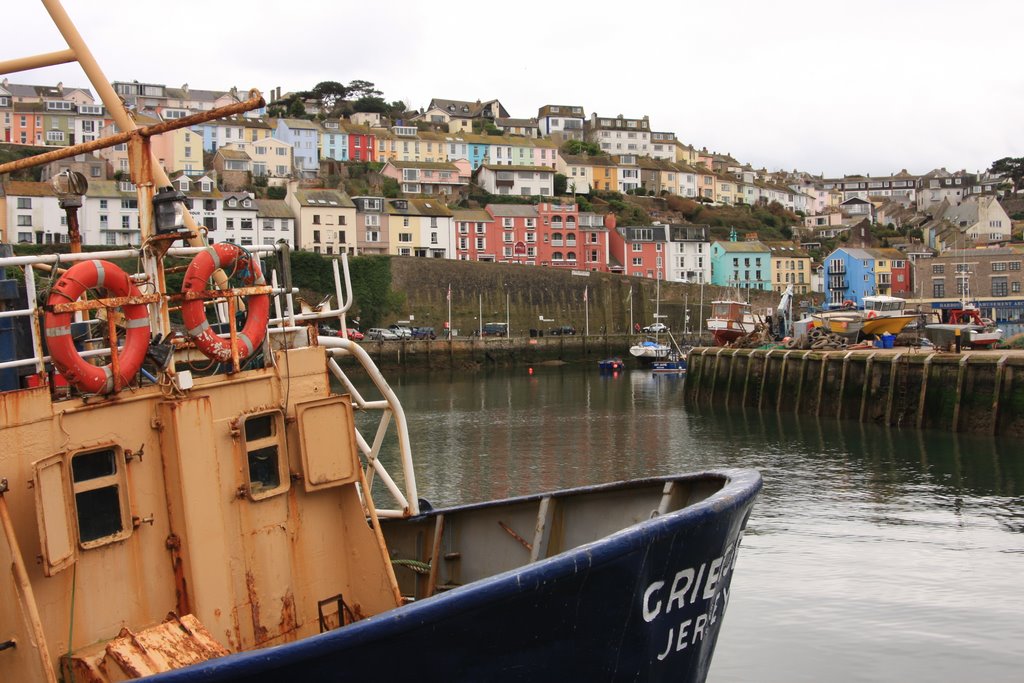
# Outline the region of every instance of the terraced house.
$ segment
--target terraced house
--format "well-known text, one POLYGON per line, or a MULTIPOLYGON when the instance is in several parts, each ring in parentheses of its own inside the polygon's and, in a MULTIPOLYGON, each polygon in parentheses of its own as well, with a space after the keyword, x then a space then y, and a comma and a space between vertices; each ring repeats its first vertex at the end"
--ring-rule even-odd
POLYGON ((554 169, 543 166, 495 165, 485 164, 477 171, 477 184, 487 192, 498 195, 545 196, 552 196, 554 185, 554 169))
POLYGON ((783 292, 791 285, 795 294, 803 294, 811 292, 811 269, 812 265, 810 256, 798 243, 785 241, 763 243, 771 250, 771 269, 772 289, 778 292, 783 292))
POLYGON ((470 175, 469 162, 460 158, 453 163, 443 162, 418 162, 389 160, 381 171, 381 175, 397 180, 401 185, 402 192, 408 194, 451 195, 468 185, 470 175))
POLYGON ((711 283, 717 285, 745 289, 771 290, 771 251, 767 246, 757 240, 736 241, 734 231, 729 241, 714 241, 711 246, 711 283))
POLYGON ((442 202, 432 199, 389 199, 387 203, 386 211, 388 216, 390 252, 395 255, 434 258, 453 258, 456 252, 454 244, 454 215, 442 202))
POLYGON ((616 227, 609 226, 609 255, 611 271, 633 276, 660 279, 665 279, 667 275, 667 226, 661 225, 616 227))
POLYGON ((297 248, 324 254, 338 254, 345 253, 352 255, 357 254, 357 243, 356 206, 346 193, 336 190, 310 190, 298 189, 298 184, 294 182, 289 185, 289 191, 285 200, 296 219, 295 236, 295 244, 297 248))
POLYGON ((618 154, 651 155, 651 133, 649 119, 646 115, 639 119, 628 119, 619 114, 616 118, 602 117, 593 112, 585 128, 585 136, 588 141, 598 144, 602 150, 610 154, 618 154))

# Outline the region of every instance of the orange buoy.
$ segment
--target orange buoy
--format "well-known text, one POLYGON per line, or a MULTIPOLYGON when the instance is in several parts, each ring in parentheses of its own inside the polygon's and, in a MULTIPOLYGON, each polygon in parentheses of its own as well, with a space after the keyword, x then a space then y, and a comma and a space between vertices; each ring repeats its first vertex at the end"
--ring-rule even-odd
MULTIPOLYGON (((224 242, 207 248, 195 256, 187 268, 182 287, 182 293, 205 291, 207 282, 215 270, 233 265, 241 272, 245 286, 263 286, 265 282, 257 259, 252 258, 237 245, 224 242)), ((198 349, 210 359, 222 362, 230 361, 232 356, 231 341, 217 335, 210 326, 206 316, 204 299, 191 299, 183 302, 181 310, 188 336, 192 338, 198 349)), ((246 297, 247 314, 245 325, 236 335, 236 347, 240 361, 248 358, 262 342, 266 334, 270 305, 269 296, 265 294, 246 297)))
POLYGON ((126 320, 125 346, 118 349, 118 377, 116 383, 111 364, 101 366, 93 365, 81 357, 74 345, 71 333, 72 312, 56 313, 51 310, 55 304, 75 302, 87 289, 102 288, 119 297, 140 296, 140 291, 117 265, 105 260, 90 260, 76 263, 64 273, 49 295, 44 323, 46 342, 53 364, 68 382, 84 393, 108 394, 128 384, 141 368, 150 339, 148 312, 146 304, 131 304, 122 306, 126 320))

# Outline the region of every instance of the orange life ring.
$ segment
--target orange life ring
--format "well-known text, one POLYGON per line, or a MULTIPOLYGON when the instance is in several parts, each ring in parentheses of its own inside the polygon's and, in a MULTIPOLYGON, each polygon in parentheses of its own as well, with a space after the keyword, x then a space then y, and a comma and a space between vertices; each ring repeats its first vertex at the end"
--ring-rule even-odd
MULTIPOLYGON (((125 272, 113 263, 103 260, 90 260, 76 263, 67 270, 53 288, 48 298, 44 322, 46 342, 53 364, 70 383, 84 393, 107 394, 114 392, 115 383, 111 365, 96 366, 83 359, 75 348, 71 333, 72 312, 54 313, 51 307, 57 304, 75 302, 87 289, 103 288, 119 297, 139 296, 140 292, 125 272)), ((125 348, 118 350, 119 377, 118 386, 126 386, 141 368, 150 340, 148 310, 146 304, 130 304, 122 307, 126 320, 125 348)))
MULTIPOLYGON (((207 282, 215 270, 233 265, 240 270, 246 286, 261 286, 265 284, 258 260, 251 258, 239 246, 224 242, 207 248, 195 256, 187 268, 182 287, 182 292, 205 291, 207 282)), ((222 362, 230 361, 232 353, 230 340, 222 338, 213 331, 207 320, 203 298, 183 301, 181 311, 187 333, 193 340, 199 350, 210 359, 222 362)), ((245 325, 236 336, 239 360, 247 359, 264 340, 269 317, 270 301, 267 294, 246 297, 247 314, 245 325)))
POLYGON ((867 313, 866 318, 871 319, 875 318, 878 315, 876 311, 872 310, 867 313))
POLYGON ((844 308, 854 308, 856 305, 854 301, 850 300, 844 300, 842 304, 843 309, 844 308))

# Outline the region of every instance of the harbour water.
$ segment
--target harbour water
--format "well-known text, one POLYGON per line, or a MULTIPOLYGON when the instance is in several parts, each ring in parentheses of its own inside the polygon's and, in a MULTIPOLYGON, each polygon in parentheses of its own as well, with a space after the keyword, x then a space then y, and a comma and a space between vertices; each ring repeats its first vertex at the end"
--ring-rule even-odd
POLYGON ((1019 681, 1024 674, 1024 593, 1019 584, 1024 562, 1024 454, 1015 442, 947 433, 887 430, 859 424, 746 411, 728 414, 688 411, 683 402, 683 378, 630 369, 615 376, 602 376, 590 365, 522 368, 490 372, 402 376, 391 381, 407 412, 421 496, 437 506, 484 500, 584 484, 718 467, 754 467, 763 472, 765 487, 748 525, 733 584, 732 594, 709 680, 713 683, 796 681, 1019 681))

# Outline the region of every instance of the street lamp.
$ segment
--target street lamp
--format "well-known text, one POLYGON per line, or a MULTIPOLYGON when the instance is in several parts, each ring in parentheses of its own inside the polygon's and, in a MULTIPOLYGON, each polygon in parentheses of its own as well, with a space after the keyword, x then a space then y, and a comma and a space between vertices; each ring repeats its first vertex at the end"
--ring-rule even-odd
POLYGON ((186 196, 169 185, 161 188, 153 198, 153 204, 155 228, 157 234, 167 234, 181 231, 185 227, 184 218, 186 196))
POLYGON ((59 205, 66 213, 71 253, 81 253, 81 236, 79 231, 78 210, 82 205, 82 199, 88 188, 88 181, 82 173, 66 169, 51 179, 51 187, 58 199, 59 205))

